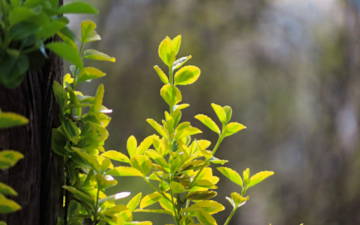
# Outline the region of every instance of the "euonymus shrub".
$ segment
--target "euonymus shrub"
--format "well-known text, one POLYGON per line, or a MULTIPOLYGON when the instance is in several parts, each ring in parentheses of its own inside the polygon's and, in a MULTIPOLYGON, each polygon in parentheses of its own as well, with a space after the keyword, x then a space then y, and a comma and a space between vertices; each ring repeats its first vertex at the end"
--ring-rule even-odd
MULTIPOLYGON (((18 196, 17 192, 10 186, 0 181, 0 214, 5 214, 14 212, 21 209, 20 205, 14 201, 8 198, 7 196, 18 196)), ((12 127, 24 125, 28 123, 28 120, 24 117, 18 114, 9 112, 0 112, 0 129, 12 128, 12 127)), ((24 157, 20 152, 12 150, 2 150, 0 153, 0 169, 3 170, 9 169, 9 168, 14 166, 18 161, 24 157)), ((6 222, 0 220, 0 225, 6 225, 6 222)))
MULTIPOLYGON (((77 1, 71 2, 64 5, 60 5, 58 0, 0 0, 0 84, 10 88, 14 88, 20 84, 24 76, 29 69, 36 70, 42 65, 47 57, 46 48, 46 44, 53 35, 57 34, 69 38, 73 38, 73 34, 67 26, 69 22, 68 18, 63 14, 76 13, 96 14, 98 10, 85 2, 77 1)), ((68 53, 62 57, 66 59, 75 58, 76 52, 72 47, 64 44, 51 45, 51 48, 61 48, 68 53)))
POLYGON ((73 40, 62 36, 63 42, 48 44, 49 48, 61 56, 66 56, 67 52, 61 46, 65 45, 72 46, 77 52, 71 57, 65 58, 71 63, 70 72, 64 76, 62 85, 56 82, 53 86, 56 99, 60 107, 60 117, 61 125, 53 131, 52 144, 54 151, 64 158, 65 164, 64 206, 65 216, 59 219, 59 224, 80 225, 84 224, 97 225, 130 225, 135 224, 150 225, 150 221, 139 222, 134 220, 133 214, 141 212, 167 214, 172 216, 176 225, 199 224, 218 224, 212 215, 224 210, 224 206, 212 199, 218 194, 214 191, 220 178, 213 175, 213 165, 223 174, 239 186, 238 191, 233 193, 227 198, 232 205, 233 209, 225 224, 229 223, 236 210, 248 200, 247 190, 273 174, 269 171, 264 171, 251 176, 249 169, 245 169, 242 176, 232 169, 223 166, 227 161, 216 158, 215 154, 223 140, 245 128, 241 123, 231 122, 232 112, 231 107, 211 104, 221 123, 221 128, 208 116, 200 114, 194 117, 219 136, 214 146, 207 140, 192 137, 203 132, 189 123, 181 121, 182 111, 190 105, 182 103, 182 95, 178 87, 194 83, 200 77, 200 69, 195 66, 183 66, 192 56, 176 58, 180 48, 181 40, 180 35, 173 39, 167 38, 162 41, 159 47, 159 56, 169 69, 167 74, 157 66, 153 67, 164 84, 160 91, 160 95, 169 106, 169 110, 164 112, 164 118, 160 124, 153 119, 146 119, 157 133, 147 137, 139 143, 134 136, 129 137, 127 144, 127 155, 115 150, 105 150, 104 143, 108 136, 107 126, 110 121, 109 110, 103 105, 104 87, 100 84, 95 96, 88 96, 78 90, 79 84, 102 77, 106 74, 95 67, 85 66, 84 59, 115 62, 114 58, 96 50, 86 48, 87 43, 101 39, 95 30, 96 26, 92 21, 84 21, 81 25, 81 33, 78 44, 73 40), (105 193, 107 189, 118 184, 113 176, 133 176, 140 177, 153 189, 153 193, 143 196, 141 192, 136 194, 126 204, 116 201, 129 196, 130 192, 121 192, 110 196, 105 193), (112 160, 117 162, 115 167, 112 160))
POLYGON ((232 193, 226 198, 230 203, 233 209, 224 224, 228 225, 236 210, 249 201, 248 190, 272 175, 273 171, 264 171, 251 175, 249 169, 245 169, 241 175, 233 169, 223 166, 228 161, 217 158, 215 155, 224 139, 246 128, 245 126, 237 122, 232 122, 232 110, 230 106, 211 105, 217 116, 220 126, 209 116, 200 113, 194 117, 218 136, 216 143, 212 144, 209 140, 195 138, 195 135, 202 133, 202 130, 194 126, 189 121, 182 121, 182 110, 188 108, 190 104, 182 103, 182 94, 179 87, 196 82, 200 76, 200 70, 197 66, 185 65, 192 56, 177 57, 181 44, 181 35, 171 39, 167 36, 160 44, 158 50, 159 56, 165 65, 167 73, 158 66, 153 66, 163 85, 159 93, 169 107, 164 113, 164 117, 160 123, 150 118, 145 121, 157 132, 139 142, 133 135, 127 139, 127 155, 114 151, 105 151, 102 156, 119 162, 121 165, 113 168, 109 171, 109 175, 120 176, 134 176, 142 178, 154 192, 144 196, 140 193, 136 194, 123 210, 128 211, 157 213, 171 215, 175 225, 193 225, 197 224, 208 225, 217 225, 213 215, 224 210, 224 205, 212 199, 217 195, 216 189, 220 178, 213 174, 213 167, 237 185, 237 191, 232 193))

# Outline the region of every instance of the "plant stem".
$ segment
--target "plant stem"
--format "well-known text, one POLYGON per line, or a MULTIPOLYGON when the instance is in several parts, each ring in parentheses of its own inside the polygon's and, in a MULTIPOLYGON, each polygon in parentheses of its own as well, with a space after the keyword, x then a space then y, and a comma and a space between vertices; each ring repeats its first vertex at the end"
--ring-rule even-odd
POLYGON ((236 212, 236 210, 239 208, 233 208, 231 212, 227 218, 224 224, 224 225, 228 225, 230 222, 232 218, 236 212))

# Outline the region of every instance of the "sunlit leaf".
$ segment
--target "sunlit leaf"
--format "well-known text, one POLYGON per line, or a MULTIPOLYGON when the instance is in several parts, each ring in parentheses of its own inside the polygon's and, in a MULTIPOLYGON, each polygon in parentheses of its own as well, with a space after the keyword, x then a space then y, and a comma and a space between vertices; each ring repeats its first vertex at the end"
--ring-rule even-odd
POLYGON ((136 169, 131 167, 119 166, 120 167, 116 167, 110 171, 109 172, 110 175, 119 176, 143 176, 143 175, 140 171, 136 169))
POLYGON ((194 117, 210 129, 216 133, 220 134, 220 130, 216 123, 209 117, 203 114, 199 114, 194 117))
POLYGON ((124 154, 120 152, 114 150, 110 150, 105 152, 101 155, 104 157, 106 157, 113 160, 121 162, 128 163, 130 162, 129 158, 124 154))
POLYGON ((127 207, 129 209, 132 211, 134 211, 139 205, 142 197, 142 193, 141 192, 136 195, 128 202, 127 207))
POLYGON ((175 85, 188 85, 194 83, 200 76, 201 71, 200 70, 198 67, 194 66, 184 66, 175 73, 175 85))
POLYGON ((227 124, 224 129, 224 137, 230 136, 242 130, 246 129, 246 126, 242 124, 235 122, 230 122, 232 123, 227 124))
POLYGON ((161 194, 157 192, 154 192, 145 196, 144 197, 141 201, 140 204, 140 208, 145 208, 154 204, 160 200, 161 196, 161 194))
POLYGON ((254 186, 263 181, 274 174, 274 172, 272 171, 262 171, 257 173, 252 176, 251 177, 249 182, 247 186, 249 188, 254 186))
POLYGON ((162 82, 165 84, 168 84, 169 82, 167 75, 163 71, 159 66, 155 65, 154 68, 154 69, 162 82))
POLYGON ((230 168, 226 167, 218 167, 217 170, 233 182, 237 184, 242 187, 243 185, 243 181, 240 175, 234 170, 230 168))
POLYGON ((84 58, 87 59, 102 61, 115 62, 116 62, 116 58, 114 57, 112 57, 104 53, 94 49, 88 49, 84 51, 84 58))

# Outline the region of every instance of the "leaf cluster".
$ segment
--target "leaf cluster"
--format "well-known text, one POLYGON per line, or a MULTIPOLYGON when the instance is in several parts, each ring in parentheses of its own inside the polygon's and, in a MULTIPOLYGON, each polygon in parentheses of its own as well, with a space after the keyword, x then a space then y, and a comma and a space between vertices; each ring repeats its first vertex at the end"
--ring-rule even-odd
MULTIPOLYGON (((93 21, 88 20, 81 22, 81 31, 79 43, 62 35, 63 41, 50 43, 47 47, 70 62, 70 72, 64 76, 62 85, 56 81, 53 85, 53 90, 60 109, 60 117, 61 125, 52 131, 52 149, 65 160, 65 177, 66 181, 63 187, 68 193, 64 196, 65 218, 59 218, 59 223, 74 225, 87 224, 98 225, 128 225, 135 224, 132 220, 133 208, 117 201, 129 196, 130 192, 121 192, 110 196, 105 191, 117 184, 112 173, 114 166, 111 160, 104 155, 106 152, 104 144, 109 135, 106 129, 111 119, 107 114, 112 111, 103 105, 104 85, 99 85, 94 96, 86 95, 78 90, 80 84, 105 76, 105 72, 97 68, 85 65, 86 60, 106 61, 114 62, 115 58, 97 50, 87 48, 87 44, 101 39, 96 30, 96 25, 93 21)), ((137 223, 138 224, 150 224, 147 222, 137 223)))
POLYGON ((143 197, 141 193, 135 196, 139 212, 146 212, 159 213, 171 215, 176 225, 188 225, 192 224, 215 225, 217 223, 213 215, 224 210, 224 205, 212 199, 217 195, 216 189, 220 178, 214 175, 212 166, 216 167, 224 175, 242 188, 241 194, 234 192, 228 199, 234 208, 228 219, 227 224, 237 209, 245 203, 249 197, 245 196, 248 189, 264 180, 274 172, 263 171, 251 177, 246 169, 242 178, 235 170, 221 166, 228 162, 214 156, 224 139, 246 128, 245 126, 237 122, 232 122, 232 110, 230 106, 222 106, 213 103, 211 105, 221 125, 220 127, 210 116, 202 114, 195 115, 196 119, 219 136, 214 146, 209 140, 194 138, 195 135, 202 133, 202 130, 194 126, 189 121, 182 121, 182 111, 190 105, 182 102, 182 94, 179 87, 192 84, 199 79, 201 72, 197 66, 184 64, 190 60, 192 55, 176 58, 181 45, 181 35, 172 39, 167 37, 160 43, 158 51, 159 57, 167 67, 167 73, 158 66, 153 67, 163 84, 160 90, 160 95, 170 108, 164 112, 164 118, 159 122, 151 118, 145 121, 157 132, 140 141, 133 136, 129 137, 126 145, 127 155, 114 151, 106 151, 103 155, 108 158, 119 162, 120 166, 114 167, 110 173, 115 176, 134 176, 142 178, 154 191, 143 197))
POLYGON ((71 13, 84 13, 93 14, 99 11, 84 1, 76 1, 60 6, 58 0, 0 0, 0 83, 6 87, 13 88, 19 85, 27 71, 30 69, 37 70, 44 62, 47 57, 46 44, 52 36, 56 34, 70 39, 75 37, 68 27, 69 19, 63 15, 71 13))
MULTIPOLYGON (((11 213, 17 211, 21 209, 21 207, 18 203, 13 200, 8 198, 8 196, 17 196, 18 194, 13 188, 6 184, 0 181, 0 214, 6 214, 11 213)), ((21 126, 27 124, 28 122, 27 118, 15 113, 9 112, 0 112, 0 129, 10 128, 12 127, 21 126)), ((0 153, 0 169, 3 170, 9 169, 11 167, 15 166, 16 163, 24 157, 20 152, 13 150, 2 150, 0 153)), ((6 222, 0 221, 0 225, 6 225, 6 222)))

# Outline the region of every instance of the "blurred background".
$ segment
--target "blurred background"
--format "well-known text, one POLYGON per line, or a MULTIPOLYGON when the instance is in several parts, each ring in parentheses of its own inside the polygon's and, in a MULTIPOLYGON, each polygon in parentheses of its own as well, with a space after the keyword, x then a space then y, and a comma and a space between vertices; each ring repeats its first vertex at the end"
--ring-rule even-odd
MULTIPOLYGON (((275 170, 277 175, 250 191, 251 199, 235 216, 231 225, 297 225, 301 223, 308 225, 360 225, 360 153, 359 149, 360 87, 360 77, 358 73, 360 68, 360 0, 220 0, 91 0, 100 10, 100 16, 92 17, 98 24, 98 31, 104 39, 94 47, 118 58, 117 64, 100 64, 101 68, 109 75, 100 81, 106 84, 105 105, 113 109, 108 148, 124 151, 127 137, 132 134, 140 139, 154 132, 144 121, 149 117, 160 120, 166 107, 159 95, 160 81, 151 66, 161 63, 157 55, 157 45, 167 35, 173 37, 178 34, 183 35, 183 45, 180 56, 192 54, 191 64, 198 65, 202 70, 202 76, 196 84, 182 88, 184 101, 191 104, 191 108, 185 111, 185 118, 198 127, 205 128, 192 118, 196 113, 205 113, 215 116, 210 107, 211 102, 234 107, 233 119, 247 125, 248 129, 226 140, 218 153, 218 157, 230 160, 230 165, 239 171, 248 167, 254 172, 261 170, 275 170)), ((136 179, 120 179, 120 190, 140 191, 147 192, 148 187, 136 179)), ((235 185, 223 179, 220 184, 220 194, 217 199, 230 208, 224 197, 231 192, 237 190, 235 185)), ((83 86, 85 92, 94 93, 96 85, 83 86)), ((170 223, 169 217, 156 220, 155 225, 170 223)), ((73 26, 76 30, 82 18, 73 17, 73 26)), ((218 217, 222 224, 229 212, 225 211, 218 217)), ((214 141, 216 137, 209 132, 207 138, 214 141)), ((153 219, 154 215, 144 216, 153 219)))

